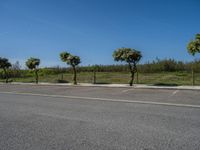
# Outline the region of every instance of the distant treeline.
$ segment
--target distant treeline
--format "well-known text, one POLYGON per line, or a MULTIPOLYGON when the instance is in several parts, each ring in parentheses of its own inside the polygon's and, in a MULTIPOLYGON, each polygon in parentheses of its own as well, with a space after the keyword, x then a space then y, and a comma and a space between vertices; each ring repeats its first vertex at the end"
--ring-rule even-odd
MULTIPOLYGON (((142 64, 138 64, 138 72, 141 73, 149 73, 168 72, 177 72, 181 71, 187 72, 191 72, 191 71, 193 67, 195 72, 200 73, 200 60, 197 60, 193 62, 187 62, 177 61, 173 59, 163 59, 165 60, 156 59, 156 60, 142 64)), ((77 68, 78 72, 93 72, 94 70, 97 72, 129 72, 129 69, 127 65, 91 65, 87 66, 80 66, 77 68)), ((8 74, 10 78, 14 78, 31 77, 33 73, 29 70, 23 69, 19 69, 21 68, 18 62, 12 65, 12 67, 8 70, 8 74)), ((45 68, 41 68, 38 75, 42 76, 49 75, 53 75, 72 72, 72 68, 63 68, 58 66, 58 67, 45 68)), ((0 78, 4 78, 5 77, 2 70, 0 70, 0 78)))
MULTIPOLYGON (((177 61, 173 59, 163 59, 165 60, 156 59, 156 60, 142 64, 139 64, 138 67, 138 72, 143 73, 149 73, 168 72, 173 72, 182 71, 191 72, 191 71, 193 67, 195 72, 200 72, 200 60, 197 60, 193 62, 187 62, 177 61)), ((129 70, 128 65, 98 65, 94 66, 88 66, 78 67, 78 70, 82 72, 90 72, 94 70, 95 70, 98 72, 129 72, 129 70)), ((70 68, 68 68, 68 71, 70 71, 70 68)))

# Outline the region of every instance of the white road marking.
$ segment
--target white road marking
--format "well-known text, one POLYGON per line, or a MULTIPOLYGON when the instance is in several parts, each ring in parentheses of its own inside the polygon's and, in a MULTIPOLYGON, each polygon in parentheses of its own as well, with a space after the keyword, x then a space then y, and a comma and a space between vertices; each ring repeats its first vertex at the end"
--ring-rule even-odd
POLYGON ((177 92, 178 94, 179 90, 175 90, 172 94, 173 97, 177 92))
POLYGON ((10 92, 0 92, 0 94, 12 94, 16 95, 33 96, 47 97, 60 98, 69 98, 74 99, 91 100, 106 101, 115 102, 132 103, 144 104, 161 105, 168 106, 185 107, 196 108, 200 108, 200 105, 185 104, 173 103, 154 102, 152 101, 140 101, 134 100, 118 99, 101 98, 87 97, 72 96, 58 95, 41 94, 28 93, 24 93, 10 92))
POLYGON ((131 89, 123 90, 122 93, 126 93, 126 92, 134 90, 133 88, 131 89))

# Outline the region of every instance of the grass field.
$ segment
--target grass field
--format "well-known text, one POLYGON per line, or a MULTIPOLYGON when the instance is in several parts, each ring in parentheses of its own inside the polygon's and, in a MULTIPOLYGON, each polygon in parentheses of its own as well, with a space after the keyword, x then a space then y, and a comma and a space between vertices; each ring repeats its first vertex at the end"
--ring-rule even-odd
MULTIPOLYGON (((190 73, 182 72, 163 72, 161 73, 142 73, 138 75, 138 83, 141 84, 166 85, 191 85, 192 83, 192 77, 190 73)), ((130 76, 131 75, 127 72, 97 72, 96 76, 96 80, 97 84, 101 84, 120 83, 125 84, 129 82, 130 76)), ((44 75, 39 77, 39 81, 42 82, 47 82, 56 83, 60 82, 61 83, 68 82, 72 82, 72 78, 73 74, 71 73, 64 73, 62 79, 62 74, 52 75, 44 75)), ((82 72, 77 75, 78 82, 85 83, 93 83, 93 73, 91 72, 82 72)), ((34 82, 34 76, 30 77, 22 78, 12 78, 10 79, 14 82, 34 82)), ((195 75, 195 85, 200 85, 200 73, 196 74, 195 75)), ((2 82, 5 80, 1 79, 0 80, 2 82)), ((136 81, 136 76, 135 78, 135 83, 136 81)))

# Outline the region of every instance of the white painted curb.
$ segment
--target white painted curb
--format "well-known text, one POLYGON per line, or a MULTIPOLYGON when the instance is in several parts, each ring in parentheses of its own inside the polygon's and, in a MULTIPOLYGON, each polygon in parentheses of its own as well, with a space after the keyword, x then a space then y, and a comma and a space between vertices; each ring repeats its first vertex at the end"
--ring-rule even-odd
MULTIPOLYGON (((132 87, 127 84, 97 84, 81 83, 77 84, 79 85, 74 85, 70 83, 45 83, 41 82, 37 84, 33 83, 29 83, 15 82, 11 82, 13 83, 9 83, 7 84, 14 85, 31 85, 42 86, 40 85, 45 86, 45 85, 48 86, 75 86, 73 87, 77 86, 80 87, 78 86, 93 87, 104 87, 121 88, 128 88, 145 89, 161 89, 178 90, 200 90, 200 86, 156 86, 141 84, 134 84, 134 86, 132 86, 132 87)), ((1 85, 5 85, 5 83, 0 83, 1 85)))

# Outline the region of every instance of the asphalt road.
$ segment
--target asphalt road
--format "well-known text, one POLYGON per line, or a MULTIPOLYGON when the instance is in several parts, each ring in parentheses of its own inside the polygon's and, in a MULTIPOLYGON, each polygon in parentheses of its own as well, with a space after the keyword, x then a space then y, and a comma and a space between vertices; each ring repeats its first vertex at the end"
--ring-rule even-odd
POLYGON ((92 150, 181 150, 200 150, 200 91, 171 90, 160 90, 124 88, 83 87, 42 86, 14 85, 0 85, 0 150, 92 150))

